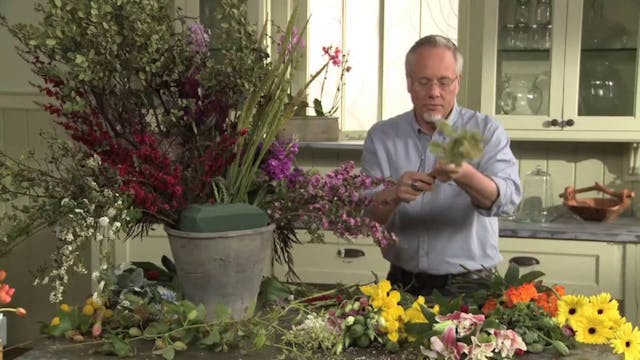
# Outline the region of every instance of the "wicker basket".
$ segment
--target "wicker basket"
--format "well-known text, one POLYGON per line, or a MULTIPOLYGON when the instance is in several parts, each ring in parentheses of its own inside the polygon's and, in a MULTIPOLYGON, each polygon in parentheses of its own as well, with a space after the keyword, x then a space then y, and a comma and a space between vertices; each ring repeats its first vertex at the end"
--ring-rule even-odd
POLYGON ((635 196, 634 192, 627 189, 617 191, 607 188, 596 182, 594 186, 584 188, 576 189, 570 186, 566 187, 564 193, 559 196, 564 199, 563 205, 584 220, 595 221, 609 221, 614 219, 624 211, 631 203, 631 199, 635 196), (599 197, 592 198, 576 199, 576 194, 590 191, 599 191, 612 197, 609 198, 599 197))

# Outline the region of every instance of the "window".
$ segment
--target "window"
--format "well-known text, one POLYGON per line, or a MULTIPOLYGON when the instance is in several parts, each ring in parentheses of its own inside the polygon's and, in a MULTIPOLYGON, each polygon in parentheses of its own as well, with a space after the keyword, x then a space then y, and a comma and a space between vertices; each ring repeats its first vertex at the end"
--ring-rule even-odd
MULTIPOLYGON (((411 108, 410 98, 406 90, 404 71, 404 59, 406 52, 419 37, 429 34, 443 34, 457 41, 458 0, 404 0, 382 1, 360 0, 308 0, 308 13, 311 19, 307 30, 308 70, 317 69, 323 61, 321 47, 332 44, 349 51, 352 70, 347 76, 346 85, 342 93, 342 104, 340 114, 342 131, 347 135, 362 136, 367 129, 376 122, 406 111, 411 108)), ((310 90, 310 94, 319 94, 320 80, 310 90)), ((329 88, 325 93, 325 102, 330 103, 333 95, 329 88)), ((334 84, 336 79, 328 79, 326 84, 334 84)))

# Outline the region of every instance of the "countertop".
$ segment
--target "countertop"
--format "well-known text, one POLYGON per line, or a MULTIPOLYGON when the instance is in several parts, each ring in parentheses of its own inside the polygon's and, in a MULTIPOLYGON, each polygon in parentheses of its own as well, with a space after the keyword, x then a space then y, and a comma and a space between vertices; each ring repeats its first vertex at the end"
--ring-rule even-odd
POLYGON ((610 222, 602 222, 586 221, 574 216, 567 214, 549 223, 525 223, 504 219, 500 219, 499 232, 501 237, 543 238, 554 239, 583 240, 615 242, 640 242, 640 219, 632 217, 620 217, 610 222))
MULTIPOLYGON (((31 350, 16 358, 18 360, 112 360, 117 358, 113 356, 106 356, 95 353, 96 345, 82 345, 56 340, 46 340, 39 343, 31 350)), ((579 344, 577 348, 572 350, 568 356, 563 357, 553 349, 542 353, 527 353, 517 359, 522 360, 553 360, 557 359, 570 360, 584 359, 589 360, 619 360, 622 356, 613 354, 610 347, 605 345, 599 346, 579 344)), ((243 354, 236 352, 219 353, 198 349, 190 349, 184 352, 177 352, 175 360, 191 359, 228 360, 236 359, 249 360, 271 360, 279 358, 280 352, 274 348, 267 348, 262 351, 253 353, 243 354)), ((339 356, 323 355, 318 355, 317 359, 330 360, 410 360, 417 359, 415 351, 405 351, 395 354, 389 353, 377 347, 365 348, 367 349, 350 348, 343 354, 339 356)), ((148 347, 141 346, 137 355, 126 359, 138 360, 147 359, 151 360, 162 359, 162 356, 154 356, 150 354, 148 347)))

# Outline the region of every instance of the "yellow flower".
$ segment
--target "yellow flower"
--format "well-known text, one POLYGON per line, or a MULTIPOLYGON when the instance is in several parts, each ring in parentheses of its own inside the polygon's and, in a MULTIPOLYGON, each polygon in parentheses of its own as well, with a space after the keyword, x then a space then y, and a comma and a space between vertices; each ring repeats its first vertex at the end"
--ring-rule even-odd
POLYGON ((627 322, 621 326, 615 331, 614 336, 610 343, 614 353, 619 354, 624 354, 625 360, 633 360, 640 359, 640 331, 638 328, 627 322))
POLYGON ((84 315, 91 316, 94 314, 95 310, 93 306, 89 304, 88 304, 83 307, 82 312, 84 315))
POLYGON ((388 292, 391 290, 391 284, 388 280, 384 280, 379 283, 375 284, 360 286, 360 289, 363 294, 369 296, 371 301, 370 302, 372 307, 375 309, 379 308, 383 306, 384 301, 387 297, 388 292))
POLYGON ((59 306, 60 310, 64 312, 69 313, 72 311, 72 308, 67 304, 64 303, 59 306))
POLYGON ((605 317, 611 321, 615 321, 621 317, 618 308, 618 303, 616 299, 611 300, 611 295, 608 293, 601 293, 601 294, 588 297, 591 305, 597 313, 599 315, 605 317))
POLYGON ((572 327, 576 333, 575 337, 578 342, 589 344, 605 344, 613 335, 613 331, 611 327, 611 321, 604 317, 599 315, 595 312, 591 311, 583 311, 580 315, 574 318, 572 327))
POLYGON ((57 316, 53 318, 52 319, 50 323, 51 326, 56 326, 60 324, 60 318, 57 316))
POLYGON ((404 318, 405 322, 410 323, 421 323, 428 322, 424 315, 422 311, 421 305, 425 305, 425 300, 423 296, 419 296, 410 307, 405 312, 404 318))
POLYGON ((396 331, 392 331, 394 332, 389 332, 387 335, 389 339, 393 342, 397 343, 397 342, 399 338, 399 333, 396 331))
POLYGON ((110 309, 106 309, 104 312, 104 317, 105 319, 109 319, 109 318, 113 317, 113 311, 110 309))
POLYGON ((556 317, 557 322, 563 325, 567 323, 573 328, 573 320, 577 315, 581 313, 581 309, 588 304, 588 299, 583 295, 567 295, 562 297, 558 303, 558 311, 556 317))

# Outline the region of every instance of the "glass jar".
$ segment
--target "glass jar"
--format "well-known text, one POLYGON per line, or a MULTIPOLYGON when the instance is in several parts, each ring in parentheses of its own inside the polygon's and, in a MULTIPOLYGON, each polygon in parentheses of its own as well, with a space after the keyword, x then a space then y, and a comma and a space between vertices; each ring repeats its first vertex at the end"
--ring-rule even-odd
POLYGON ((530 7, 529 0, 518 0, 515 8, 515 12, 514 19, 516 23, 528 25, 530 22, 530 7))
POLYGON ((538 223, 544 223, 552 221, 554 217, 552 209, 554 199, 550 173, 543 170, 541 165, 537 165, 534 169, 526 174, 523 183, 523 195, 515 217, 515 221, 538 223))
POLYGON ((545 25, 550 24, 551 20, 551 5, 550 0, 537 0, 535 9, 535 13, 534 22, 539 25, 545 25))
POLYGON ((502 34, 502 49, 506 50, 513 49, 516 47, 516 43, 515 28, 514 24, 506 24, 504 27, 502 34))
POLYGON ((518 23, 515 28, 515 48, 522 49, 527 49, 530 45, 530 31, 529 26, 523 23, 518 23))

